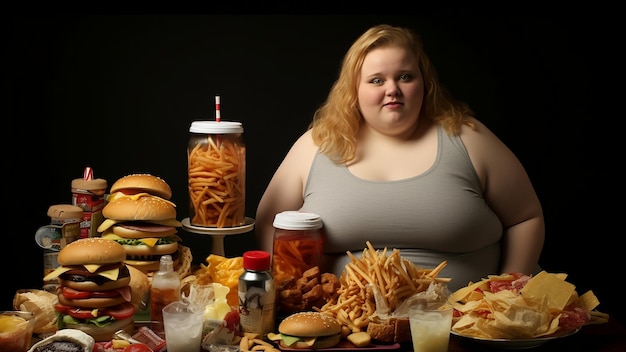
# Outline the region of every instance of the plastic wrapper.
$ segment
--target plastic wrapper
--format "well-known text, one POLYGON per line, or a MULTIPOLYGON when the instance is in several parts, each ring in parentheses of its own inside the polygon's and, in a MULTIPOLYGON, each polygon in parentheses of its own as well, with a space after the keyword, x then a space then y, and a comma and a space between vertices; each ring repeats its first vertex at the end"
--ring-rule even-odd
POLYGON ((182 299, 188 303, 200 305, 204 307, 204 317, 202 344, 203 349, 209 350, 211 345, 214 350, 220 346, 228 346, 234 343, 240 332, 240 321, 237 309, 229 306, 227 297, 231 289, 228 287, 219 283, 212 283, 204 285, 194 283, 190 286, 188 295, 183 294, 182 299))
POLYGON ((54 306, 58 300, 57 295, 44 290, 34 289, 20 289, 15 293, 13 304, 14 309, 22 311, 32 312, 35 316, 35 323, 33 333, 47 336, 57 332, 57 318, 55 313, 54 306))
POLYGON ((426 290, 415 294, 411 296, 398 305, 392 313, 385 303, 377 287, 370 285, 374 294, 376 305, 376 311, 370 318, 370 320, 383 320, 391 318, 408 318, 409 314, 409 307, 416 304, 425 304, 441 302, 446 302, 451 294, 446 284, 432 282, 426 290))

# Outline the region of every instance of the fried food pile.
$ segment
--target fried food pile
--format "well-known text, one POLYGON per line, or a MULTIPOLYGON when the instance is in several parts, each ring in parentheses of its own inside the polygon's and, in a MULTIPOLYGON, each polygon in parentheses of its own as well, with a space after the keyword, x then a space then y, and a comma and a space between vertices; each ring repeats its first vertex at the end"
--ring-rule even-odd
POLYGON ((427 289, 432 283, 447 284, 452 279, 437 277, 441 270, 448 264, 444 261, 435 268, 430 269, 420 268, 409 260, 401 257, 399 249, 395 249, 388 253, 387 248, 376 250, 368 240, 361 257, 358 258, 348 251, 351 261, 346 266, 340 277, 340 287, 337 295, 333 296, 321 309, 322 312, 329 312, 333 314, 341 325, 345 325, 353 332, 366 331, 370 321, 377 321, 384 324, 389 323, 393 320, 382 317, 393 313, 398 305, 410 297, 427 289), (375 291, 379 293, 380 298, 377 302, 375 291))
POLYGON ((300 278, 287 280, 278 283, 277 290, 277 302, 281 311, 285 313, 290 313, 314 310, 315 307, 320 308, 335 296, 340 287, 340 283, 336 275, 332 273, 320 273, 320 268, 316 266, 305 271, 300 278))

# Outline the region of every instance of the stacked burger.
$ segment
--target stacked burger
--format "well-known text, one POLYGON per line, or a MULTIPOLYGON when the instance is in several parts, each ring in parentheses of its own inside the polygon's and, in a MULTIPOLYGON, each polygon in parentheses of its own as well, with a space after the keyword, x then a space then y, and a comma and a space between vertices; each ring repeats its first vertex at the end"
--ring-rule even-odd
POLYGON ((83 331, 91 336, 97 341, 108 341, 112 339, 115 332, 121 329, 132 334, 134 326, 133 319, 136 309, 131 302, 132 294, 130 273, 124 262, 126 255, 124 248, 116 242, 99 238, 86 238, 74 241, 62 248, 58 255, 59 267, 46 276, 45 280, 59 279, 58 300, 54 307, 57 314, 57 328, 62 329, 75 329, 83 331))
POLYGON ((159 269, 159 263, 161 255, 171 255, 175 262, 175 268, 188 263, 188 258, 182 258, 179 243, 181 239, 177 234, 177 227, 183 226, 176 218, 176 211, 175 204, 170 201, 172 194, 171 188, 162 178, 149 174, 132 174, 123 177, 116 181, 111 187, 107 202, 102 212, 105 219, 97 230, 104 239, 112 240, 122 245, 126 253, 125 263, 134 267, 147 274, 151 274, 159 269))

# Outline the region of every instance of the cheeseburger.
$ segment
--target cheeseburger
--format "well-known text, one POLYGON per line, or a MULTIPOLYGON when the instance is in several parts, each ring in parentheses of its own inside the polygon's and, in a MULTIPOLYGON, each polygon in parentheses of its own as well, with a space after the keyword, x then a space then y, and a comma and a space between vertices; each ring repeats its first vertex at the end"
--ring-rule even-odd
POLYGON ((58 255, 59 267, 45 277, 44 281, 59 278, 58 301, 54 306, 57 316, 57 326, 59 330, 64 328, 81 330, 91 336, 97 341, 108 341, 112 339, 115 332, 121 329, 132 334, 134 325, 133 318, 135 311, 135 306, 131 303, 132 291, 129 285, 131 279, 129 271, 123 261, 126 255, 123 247, 116 242, 100 238, 86 238, 73 241, 61 249, 58 255))
POLYGON ((112 240, 122 245, 126 252, 125 263, 131 265, 145 273, 150 273, 158 270, 160 257, 169 254, 177 262, 179 258, 179 243, 181 239, 177 234, 177 227, 183 226, 176 218, 176 211, 175 204, 169 200, 172 195, 171 187, 162 179, 156 176, 148 174, 133 174, 121 178, 112 185, 108 202, 102 212, 105 219, 97 230, 103 238, 112 240))
POLYGON ((268 333, 268 338, 279 343, 281 347, 285 348, 302 349, 320 349, 333 347, 340 342, 341 334, 341 326, 333 316, 319 312, 308 311, 295 313, 285 318, 280 324, 278 328, 279 334, 268 333))

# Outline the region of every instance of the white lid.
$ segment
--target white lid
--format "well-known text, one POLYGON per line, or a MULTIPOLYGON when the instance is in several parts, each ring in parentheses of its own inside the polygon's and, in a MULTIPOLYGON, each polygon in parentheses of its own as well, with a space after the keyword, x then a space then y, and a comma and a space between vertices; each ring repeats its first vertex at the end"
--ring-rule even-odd
POLYGON ((317 229, 322 228, 323 224, 321 217, 315 213, 294 211, 285 211, 276 215, 273 224, 274 227, 277 228, 289 230, 306 230, 317 229))
POLYGON ((244 131, 243 127, 241 122, 225 121, 194 121, 191 125, 189 131, 193 133, 220 134, 228 134, 243 133, 244 131))

